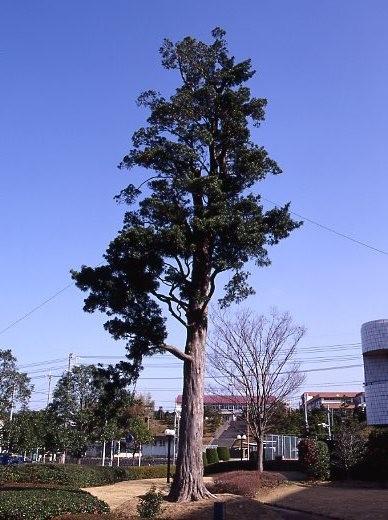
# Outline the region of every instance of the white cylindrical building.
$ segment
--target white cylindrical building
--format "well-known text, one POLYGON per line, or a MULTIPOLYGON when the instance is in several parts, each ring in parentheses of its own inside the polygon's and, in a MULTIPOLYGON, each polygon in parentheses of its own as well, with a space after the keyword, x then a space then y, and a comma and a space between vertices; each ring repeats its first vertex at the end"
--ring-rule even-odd
POLYGON ((365 379, 365 395, 367 418, 367 423, 371 425, 388 425, 388 319, 382 319, 364 323, 361 328, 361 334, 365 379))

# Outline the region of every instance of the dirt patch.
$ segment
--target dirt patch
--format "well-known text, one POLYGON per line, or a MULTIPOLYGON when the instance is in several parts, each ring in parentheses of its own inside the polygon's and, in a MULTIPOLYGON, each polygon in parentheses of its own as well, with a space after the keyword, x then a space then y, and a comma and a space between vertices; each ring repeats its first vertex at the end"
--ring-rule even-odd
POLYGON ((161 491, 166 494, 168 489, 168 486, 165 478, 159 478, 155 479, 147 479, 121 482, 111 485, 96 487, 85 488, 85 490, 108 504, 113 511, 125 502, 129 501, 131 498, 143 495, 150 489, 152 485, 155 485, 156 489, 161 491))
MULTIPOLYGON (((259 520, 279 520, 281 517, 276 513, 269 510, 264 506, 255 500, 234 495, 224 495, 216 495, 218 500, 225 503, 226 513, 228 520, 244 520, 261 518, 259 520)), ((158 518, 168 520, 213 520, 213 512, 215 500, 201 500, 201 501, 186 503, 177 503, 163 502, 163 512, 158 518)), ((114 511, 119 520, 128 520, 138 518, 136 515, 136 507, 139 499, 135 496, 133 499, 123 504, 114 511)))
POLYGON ((323 483, 312 485, 291 483, 271 490, 258 492, 261 501, 267 504, 318 514, 342 520, 388 520, 388 489, 379 489, 361 488, 360 486, 350 487, 350 483, 346 485, 338 485, 331 483, 323 483))
MULTIPOLYGON (((115 519, 120 520, 131 520, 137 518, 137 506, 140 496, 144 495, 152 485, 167 495, 168 488, 165 479, 145 479, 147 480, 129 481, 122 482, 102 487, 86 488, 87 491, 110 505, 115 519)), ((254 499, 228 494, 218 495, 218 499, 226 503, 227 516, 228 520, 241 520, 250 519, 277 520, 281 518, 277 513, 271 511, 254 499)), ((165 501, 163 505, 164 512, 160 517, 161 519, 188 520, 213 520, 214 500, 206 500, 188 503, 173 503, 165 501)), ((212 477, 205 477, 205 482, 210 486, 213 482, 212 477)))

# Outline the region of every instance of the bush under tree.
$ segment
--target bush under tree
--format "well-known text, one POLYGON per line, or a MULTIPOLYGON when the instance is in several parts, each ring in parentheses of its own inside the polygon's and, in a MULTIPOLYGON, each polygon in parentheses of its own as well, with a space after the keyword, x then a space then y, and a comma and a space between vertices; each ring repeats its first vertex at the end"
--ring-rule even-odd
POLYGON ((140 518, 155 518, 161 513, 163 500, 164 500, 163 495, 160 491, 157 491, 155 486, 152 486, 148 492, 140 498, 139 503, 137 506, 137 510, 139 514, 140 518))
POLYGON ((324 442, 311 438, 305 438, 300 441, 298 445, 299 460, 303 469, 310 478, 318 480, 327 480, 330 476, 330 458, 328 445, 324 442))

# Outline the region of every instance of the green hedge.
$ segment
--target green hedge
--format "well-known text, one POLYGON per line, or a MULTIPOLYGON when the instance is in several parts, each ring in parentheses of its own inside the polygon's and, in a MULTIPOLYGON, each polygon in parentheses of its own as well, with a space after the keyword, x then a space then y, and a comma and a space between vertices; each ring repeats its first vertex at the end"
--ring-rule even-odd
POLYGON ((4 490, 0 491, 0 520, 47 520, 59 515, 67 513, 109 513, 109 507, 106 503, 81 490, 57 489, 42 489, 37 488, 31 489, 26 488, 22 489, 4 490))
POLYGON ((221 446, 217 447, 217 451, 218 457, 220 461, 229 461, 230 457, 230 451, 228 447, 224 447, 221 446))
POLYGON ((106 485, 126 480, 133 480, 164 477, 167 475, 167 467, 164 465, 157 466, 129 467, 112 467, 90 466, 51 464, 42 465, 40 464, 26 464, 24 465, 6 466, 0 467, 0 483, 31 483, 52 484, 77 488, 106 485))
MULTIPOLYGON (((160 465, 156 466, 150 466, 130 467, 126 467, 125 470, 126 475, 124 480, 135 480, 153 478, 162 478, 167 477, 167 465, 160 465)), ((175 470, 175 466, 171 466, 171 473, 173 474, 175 470)))
POLYGON ((252 470, 255 468, 250 461, 246 460, 241 461, 239 460, 228 460, 230 461, 208 464, 204 469, 204 475, 211 475, 219 473, 229 472, 233 471, 252 470))
POLYGON ((208 464, 207 455, 206 457, 206 452, 203 452, 202 455, 203 466, 206 467, 208 464))
POLYGON ((219 462, 219 460, 217 450, 216 448, 207 448, 206 451, 206 455, 208 464, 214 464, 219 462))

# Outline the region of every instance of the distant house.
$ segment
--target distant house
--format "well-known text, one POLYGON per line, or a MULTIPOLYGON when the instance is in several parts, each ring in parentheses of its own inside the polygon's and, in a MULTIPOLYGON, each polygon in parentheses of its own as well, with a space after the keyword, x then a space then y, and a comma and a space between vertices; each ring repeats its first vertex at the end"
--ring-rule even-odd
POLYGON ((365 396, 364 392, 350 392, 346 391, 324 392, 313 392, 309 391, 302 394, 302 408, 305 402, 307 410, 310 411, 323 408, 331 410, 337 410, 345 407, 352 409, 364 405, 365 401, 365 396))
MULTIPOLYGON (((236 415, 240 415, 246 410, 249 399, 245 397, 241 396, 221 395, 204 395, 204 407, 217 411, 223 415, 227 418, 231 418, 231 416, 236 415)), ((180 411, 182 402, 182 395, 178 395, 176 399, 176 408, 178 412, 180 411)))
POLYGON ((154 438, 152 443, 142 445, 142 457, 155 457, 166 458, 168 454, 168 441, 166 435, 156 435, 154 438))

